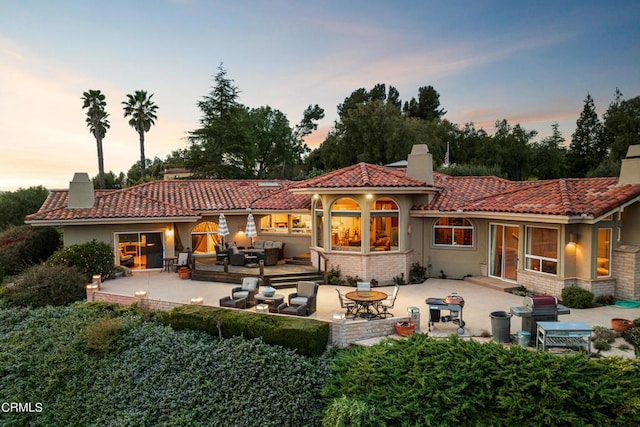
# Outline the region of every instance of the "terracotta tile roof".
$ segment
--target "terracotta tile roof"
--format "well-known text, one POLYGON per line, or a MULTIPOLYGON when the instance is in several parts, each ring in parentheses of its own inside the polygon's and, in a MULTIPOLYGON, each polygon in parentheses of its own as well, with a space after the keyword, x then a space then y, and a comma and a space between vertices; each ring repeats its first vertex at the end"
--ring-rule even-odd
POLYGON ((274 205, 270 207, 268 199, 261 201, 261 209, 279 209, 285 200, 287 209, 303 209, 310 206, 310 202, 298 197, 286 197, 282 190, 290 184, 290 181, 232 180, 173 180, 169 181, 155 181, 120 190, 97 190, 95 196, 96 202, 93 208, 75 209, 67 209, 68 190, 53 190, 37 213, 27 216, 26 221, 69 221, 95 219, 162 218, 196 218, 202 213, 246 209, 256 201, 276 193, 272 200, 274 205))
POLYGON ((618 177, 598 178, 566 179, 514 182, 495 177, 452 177, 444 176, 433 177, 436 185, 444 189, 429 204, 415 207, 420 210, 433 210, 446 212, 469 211, 572 216, 585 215, 595 217, 601 216, 631 199, 640 196, 640 185, 617 186, 618 177))
POLYGON ((381 187, 411 187, 416 188, 420 187, 427 188, 427 184, 419 180, 407 177, 403 171, 383 166, 374 165, 361 162, 361 163, 340 169, 303 181, 292 184, 290 188, 295 189, 334 188, 358 188, 381 187))

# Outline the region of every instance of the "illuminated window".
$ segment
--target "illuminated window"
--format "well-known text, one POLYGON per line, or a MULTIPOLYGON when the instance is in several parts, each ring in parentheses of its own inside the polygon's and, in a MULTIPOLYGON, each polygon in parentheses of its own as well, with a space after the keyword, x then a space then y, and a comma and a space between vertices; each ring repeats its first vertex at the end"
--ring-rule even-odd
POLYGON ((332 250, 345 251, 361 251, 361 213, 359 204, 351 198, 342 198, 333 203, 331 210, 331 246, 332 250))
POLYGON ((262 217, 260 221, 260 228, 262 233, 288 233, 289 229, 288 225, 289 217, 287 214, 270 214, 262 217))
POLYGON ((317 200, 314 207, 315 229, 314 231, 315 235, 314 240, 317 247, 324 248, 323 235, 323 208, 321 200, 317 200))
POLYGON ((605 277, 610 276, 611 242, 611 236, 612 230, 608 228, 604 229, 598 229, 597 254, 597 277, 605 277))
POLYGON ((297 234, 311 234, 312 228, 311 219, 311 215, 305 214, 295 214, 291 216, 291 232, 297 234))
POLYGON ((398 250, 398 227, 399 209, 397 204, 391 198, 380 198, 371 204, 370 217, 370 251, 394 251, 398 250))
POLYGON ((193 227, 191 234, 192 246, 194 254, 211 254, 215 253, 215 244, 222 244, 222 237, 218 233, 218 224, 214 222, 202 222, 193 227))
POLYGON ((557 274, 558 254, 558 230, 550 228, 531 227, 527 227, 526 232, 526 242, 525 265, 526 270, 546 273, 555 275, 557 274))
POLYGON ((441 217, 436 223, 434 227, 434 245, 439 246, 473 246, 473 239, 474 229, 472 224, 466 218, 446 217, 441 217))

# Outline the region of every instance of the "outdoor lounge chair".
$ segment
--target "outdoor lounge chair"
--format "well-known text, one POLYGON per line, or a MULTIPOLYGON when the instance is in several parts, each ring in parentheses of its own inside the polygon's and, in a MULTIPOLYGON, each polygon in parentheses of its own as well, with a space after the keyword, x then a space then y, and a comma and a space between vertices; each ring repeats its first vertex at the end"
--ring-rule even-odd
POLYGON ((307 304, 297 305, 289 305, 286 303, 281 303, 277 308, 277 312, 281 314, 287 314, 291 315, 304 316, 308 315, 307 312, 307 304))
POLYGON ((388 310, 393 308, 399 291, 399 286, 395 285, 394 289, 391 296, 381 301, 378 306, 378 309, 381 310, 380 317, 385 318, 391 316, 393 317, 393 314, 388 311, 388 310))
POLYGON ((241 287, 234 287, 232 290, 232 298, 235 299, 242 298, 246 298, 246 307, 251 307, 255 305, 255 296, 258 292, 260 279, 257 277, 244 277, 242 283, 241 287))
POLYGON ((279 248, 273 247, 263 249, 264 252, 258 253, 258 258, 264 261, 264 265, 267 266, 277 265, 278 261, 279 248))
POLYGON ((230 265, 235 266, 244 266, 246 261, 245 255, 242 251, 241 253, 238 248, 234 246, 232 246, 229 250, 228 252, 229 260, 230 265))
POLYGON ((289 305, 301 305, 305 304, 307 306, 306 315, 316 312, 316 300, 318 288, 319 287, 318 283, 309 281, 298 281, 297 286, 297 291, 288 295, 288 299, 289 305))
POLYGON ((336 288, 336 289, 340 303, 341 308, 346 309, 346 314, 347 316, 351 315, 355 317, 356 309, 357 307, 355 302, 349 300, 345 300, 345 298, 338 288, 336 288))

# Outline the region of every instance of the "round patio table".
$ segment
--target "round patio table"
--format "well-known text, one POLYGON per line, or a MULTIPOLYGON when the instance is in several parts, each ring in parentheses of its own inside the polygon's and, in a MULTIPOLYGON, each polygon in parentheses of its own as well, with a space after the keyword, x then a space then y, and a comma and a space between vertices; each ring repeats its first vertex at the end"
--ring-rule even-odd
POLYGON ((377 303, 389 297, 386 293, 379 291, 352 291, 345 294, 346 298, 355 302, 356 304, 356 311, 354 315, 369 319, 379 318, 380 315, 377 303))

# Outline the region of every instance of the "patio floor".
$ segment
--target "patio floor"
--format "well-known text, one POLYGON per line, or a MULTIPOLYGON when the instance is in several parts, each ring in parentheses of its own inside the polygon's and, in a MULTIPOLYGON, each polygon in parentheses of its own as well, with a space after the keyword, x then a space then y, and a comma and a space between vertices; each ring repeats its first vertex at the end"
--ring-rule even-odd
MULTIPOLYGON (((496 311, 509 311, 511 306, 522 305, 523 297, 468 281, 431 278, 421 284, 405 285, 401 286, 394 309, 389 310, 397 316, 406 316, 408 307, 418 307, 421 315, 421 332, 427 332, 428 308, 424 300, 429 297, 443 298, 455 291, 466 300, 462 313, 465 324, 465 335, 480 336, 484 331, 491 332, 491 322, 490 313, 496 311)), ((153 271, 134 273, 132 277, 126 277, 105 281, 102 286, 103 291, 130 296, 140 290, 146 290, 150 299, 184 303, 189 303, 192 298, 203 297, 205 305, 219 306, 219 299, 230 294, 232 288, 238 285, 226 283, 185 280, 180 279, 175 273, 153 271)), ((617 317, 631 319, 640 318, 640 308, 627 309, 610 306, 587 309, 571 309, 571 314, 560 316, 560 321, 580 321, 592 326, 603 326, 610 328, 610 319, 617 317)), ((318 292, 317 309, 309 318, 331 321, 334 313, 341 311, 334 285, 321 285, 318 292)), ((436 323, 432 331, 433 335, 454 333, 458 326, 450 322, 445 323, 436 323)), ((511 317, 511 333, 514 334, 521 329, 521 318, 511 317)), ((277 293, 285 295, 295 291, 295 288, 278 289, 277 293)), ((390 295, 393 286, 375 288, 390 295)), ((339 286, 344 294, 354 287, 339 286)))

